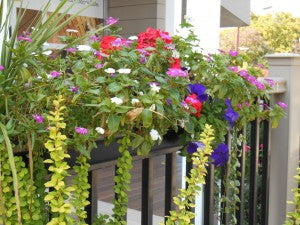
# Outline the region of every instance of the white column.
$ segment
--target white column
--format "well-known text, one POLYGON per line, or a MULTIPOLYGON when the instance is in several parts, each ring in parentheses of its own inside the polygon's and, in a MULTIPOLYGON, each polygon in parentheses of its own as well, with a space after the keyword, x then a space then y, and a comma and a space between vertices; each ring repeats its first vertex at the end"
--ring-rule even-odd
POLYGON ((166 0, 165 15, 165 30, 171 34, 169 35, 173 35, 176 33, 176 29, 178 29, 180 24, 181 24, 182 4, 182 0, 166 0))
POLYGON ((298 186, 294 177, 296 175, 297 171, 299 157, 300 115, 300 90, 299 86, 300 82, 300 54, 284 53, 280 53, 278 54, 268 55, 267 57, 269 65, 269 77, 279 77, 286 80, 287 88, 285 93, 281 94, 277 94, 272 97, 275 104, 279 101, 285 102, 288 106, 286 110, 287 116, 281 120, 277 129, 271 129, 271 141, 270 145, 271 149, 270 156, 270 184, 269 207, 269 225, 282 225, 286 218, 286 212, 294 210, 294 206, 286 203, 294 198, 291 189, 298 186))
POLYGON ((211 1, 203 0, 187 0, 187 16, 192 18, 192 23, 194 26, 196 35, 200 38, 201 48, 203 48, 204 52, 208 53, 212 53, 216 52, 219 47, 219 43, 220 21, 220 0, 209 0, 211 1))

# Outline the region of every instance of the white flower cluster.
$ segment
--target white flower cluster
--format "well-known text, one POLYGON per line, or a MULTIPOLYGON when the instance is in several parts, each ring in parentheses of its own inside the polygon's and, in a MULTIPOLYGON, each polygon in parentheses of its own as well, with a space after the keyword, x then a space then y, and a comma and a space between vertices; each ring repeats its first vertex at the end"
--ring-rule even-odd
POLYGON ((98 133, 102 135, 106 132, 105 131, 102 127, 96 127, 95 129, 97 133, 98 133))
POLYGON ((160 88, 157 84, 153 83, 151 84, 150 85, 151 89, 153 92, 157 92, 157 94, 160 90, 160 88))
POLYGON ((110 99, 112 103, 115 103, 116 105, 120 105, 124 102, 123 101, 122 99, 117 97, 114 97, 110 99))
POLYGON ((151 138, 153 141, 162 140, 161 136, 160 135, 157 130, 153 129, 151 129, 150 134, 151 138))
POLYGON ((129 74, 131 71, 131 69, 125 68, 121 69, 120 69, 117 71, 121 74, 129 74))
POLYGON ((106 73, 112 74, 116 72, 116 70, 112 68, 108 68, 104 70, 106 73))

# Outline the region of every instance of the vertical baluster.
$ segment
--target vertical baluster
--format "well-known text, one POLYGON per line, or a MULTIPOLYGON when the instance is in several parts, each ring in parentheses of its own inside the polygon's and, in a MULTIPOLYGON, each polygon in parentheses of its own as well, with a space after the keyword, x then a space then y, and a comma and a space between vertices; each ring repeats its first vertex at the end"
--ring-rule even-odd
POLYGON ((142 160, 142 209, 142 213, 141 224, 146 225, 152 225, 153 223, 153 158, 147 158, 142 160))
MULTIPOLYGON (((186 176, 189 177, 190 177, 190 172, 193 168, 193 164, 192 161, 186 161, 186 176)), ((195 212, 195 208, 191 208, 193 209, 189 209, 190 211, 195 212)), ((188 184, 186 181, 186 189, 188 188, 188 184)), ((194 224, 194 218, 191 222, 191 224, 194 224)))
POLYGON ((251 146, 250 177, 250 189, 249 210, 249 225, 256 225, 257 217, 256 219, 257 213, 257 187, 258 169, 259 149, 259 120, 257 117, 251 124, 251 146))
POLYGON ((269 195, 269 184, 270 164, 270 160, 269 162, 270 156, 270 121, 268 120, 264 120, 263 123, 263 153, 262 164, 263 168, 262 173, 262 209, 261 213, 262 217, 262 225, 268 225, 268 221, 269 195))
MULTIPOLYGON (((170 153, 166 154, 165 174, 165 216, 167 216, 171 215, 170 214, 169 212, 174 209, 173 197, 175 196, 176 188, 176 152, 172 152, 174 153, 170 153)), ((165 217, 165 221, 168 219, 165 217)))
MULTIPOLYGON (((229 131, 228 134, 226 136, 226 141, 225 141, 228 146, 229 152, 229 159, 228 163, 221 168, 221 196, 228 196, 228 189, 227 184, 229 181, 229 176, 230 172, 229 168, 230 160, 231 142, 231 135, 229 131)), ((225 225, 227 225, 229 221, 229 218, 227 213, 225 213, 225 209, 227 206, 226 202, 222 202, 221 205, 221 210, 223 210, 223 212, 221 212, 221 223, 225 225)))
POLYGON ((211 162, 207 168, 207 174, 205 178, 204 199, 204 224, 207 225, 214 225, 214 164, 212 163, 211 162))
POLYGON ((97 186, 97 176, 96 171, 89 171, 88 174, 88 183, 90 184, 88 201, 91 203, 85 207, 85 210, 87 213, 86 223, 90 225, 91 223, 92 225, 92 219, 96 216, 98 215, 98 205, 97 186))
MULTIPOLYGON (((244 140, 241 147, 241 153, 238 159, 240 164, 240 166, 238 169, 239 173, 240 171, 240 175, 239 182, 240 180, 239 192, 239 196, 240 202, 236 204, 238 205, 238 209, 236 213, 237 223, 237 225, 243 225, 244 223, 244 192, 245 174, 245 156, 246 140, 244 140)), ((246 130, 247 126, 244 126, 242 132, 243 136, 246 137, 246 130)))

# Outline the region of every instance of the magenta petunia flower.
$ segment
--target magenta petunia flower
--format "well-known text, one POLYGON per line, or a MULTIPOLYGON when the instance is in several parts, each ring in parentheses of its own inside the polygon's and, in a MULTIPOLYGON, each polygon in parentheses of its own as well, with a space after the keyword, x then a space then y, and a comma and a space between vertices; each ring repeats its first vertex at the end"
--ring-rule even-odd
POLYGON ((282 108, 284 109, 288 107, 287 104, 286 104, 283 102, 279 101, 277 104, 282 108))
POLYGON ((51 71, 50 74, 52 77, 53 78, 61 76, 61 73, 57 71, 51 71))
POLYGON ((95 35, 94 35, 90 37, 90 41, 91 40, 95 42, 100 42, 101 40, 101 38, 95 35))
POLYGON ((85 135, 88 134, 88 129, 81 127, 76 127, 75 130, 75 132, 81 135, 85 135))
POLYGON ((167 72, 167 76, 168 75, 171 77, 176 77, 178 76, 185 77, 187 76, 187 72, 184 71, 180 69, 174 68, 169 68, 167 72))
POLYGON ((32 39, 31 38, 27 36, 22 35, 17 37, 17 41, 24 41, 30 43, 32 42, 32 39))
POLYGON ((95 56, 100 57, 101 55, 102 54, 98 51, 95 51, 94 54, 95 56))
POLYGON ((99 69, 103 67, 103 64, 96 64, 95 67, 97 69, 99 69))
POLYGON ((0 65, 0 71, 3 71, 4 70, 4 66, 0 65))
POLYGON ((119 20, 115 18, 111 17, 110 17, 106 20, 106 24, 111 25, 112 25, 118 22, 119 20))
POLYGON ((36 123, 40 124, 43 123, 44 118, 39 114, 34 114, 33 117, 36 122, 36 123))
POLYGON ((110 44, 115 47, 120 47, 122 44, 122 39, 121 38, 117 38, 110 44))
POLYGON ((238 52, 236 51, 230 50, 229 53, 232 57, 234 57, 238 56, 238 52))
POLYGON ((68 48, 65 50, 69 53, 74 53, 78 50, 75 48, 68 48))
POLYGON ((238 67, 236 66, 230 66, 228 69, 236 73, 238 72, 238 67))
POLYGON ((78 90, 79 90, 77 86, 73 86, 72 88, 71 86, 71 90, 70 88, 71 92, 72 92, 76 94, 77 92, 78 94, 78 90))

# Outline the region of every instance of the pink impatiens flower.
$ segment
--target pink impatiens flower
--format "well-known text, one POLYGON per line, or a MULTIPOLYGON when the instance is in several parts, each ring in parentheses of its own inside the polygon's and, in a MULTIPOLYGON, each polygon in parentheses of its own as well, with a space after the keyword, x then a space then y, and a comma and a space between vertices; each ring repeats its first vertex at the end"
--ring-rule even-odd
POLYGON ((75 130, 75 132, 81 135, 85 135, 88 134, 88 129, 81 127, 76 127, 75 130))
POLYGON ((283 102, 279 101, 277 104, 282 108, 284 109, 288 107, 287 104, 286 104, 283 102))
POLYGON ((27 36, 22 35, 17 37, 17 41, 24 41, 30 43, 32 42, 32 39, 31 38, 27 36))
POLYGON ((232 57, 234 57, 238 56, 238 52, 236 51, 230 50, 229 53, 232 57))
POLYGON ((186 77, 187 75, 188 74, 184 71, 180 69, 174 68, 169 68, 167 72, 167 76, 168 75, 171 77, 178 77, 176 76, 186 77))
POLYGON ((36 123, 40 124, 43 123, 44 118, 39 114, 34 114, 33 117, 36 122, 36 123))
POLYGON ((95 67, 97 69, 99 69, 103 67, 103 64, 96 64, 95 67))
POLYGON ((4 66, 0 65, 0 71, 3 71, 4 70, 4 66))
POLYGON ((61 76, 61 73, 57 71, 51 71, 50 74, 52 77, 53 78, 61 76))
POLYGON ((108 25, 112 25, 118 22, 118 19, 111 17, 109 17, 106 21, 106 22, 108 25))
POLYGON ((101 40, 101 38, 95 35, 94 35, 90 37, 90 41, 91 40, 95 42, 100 42, 101 40))

